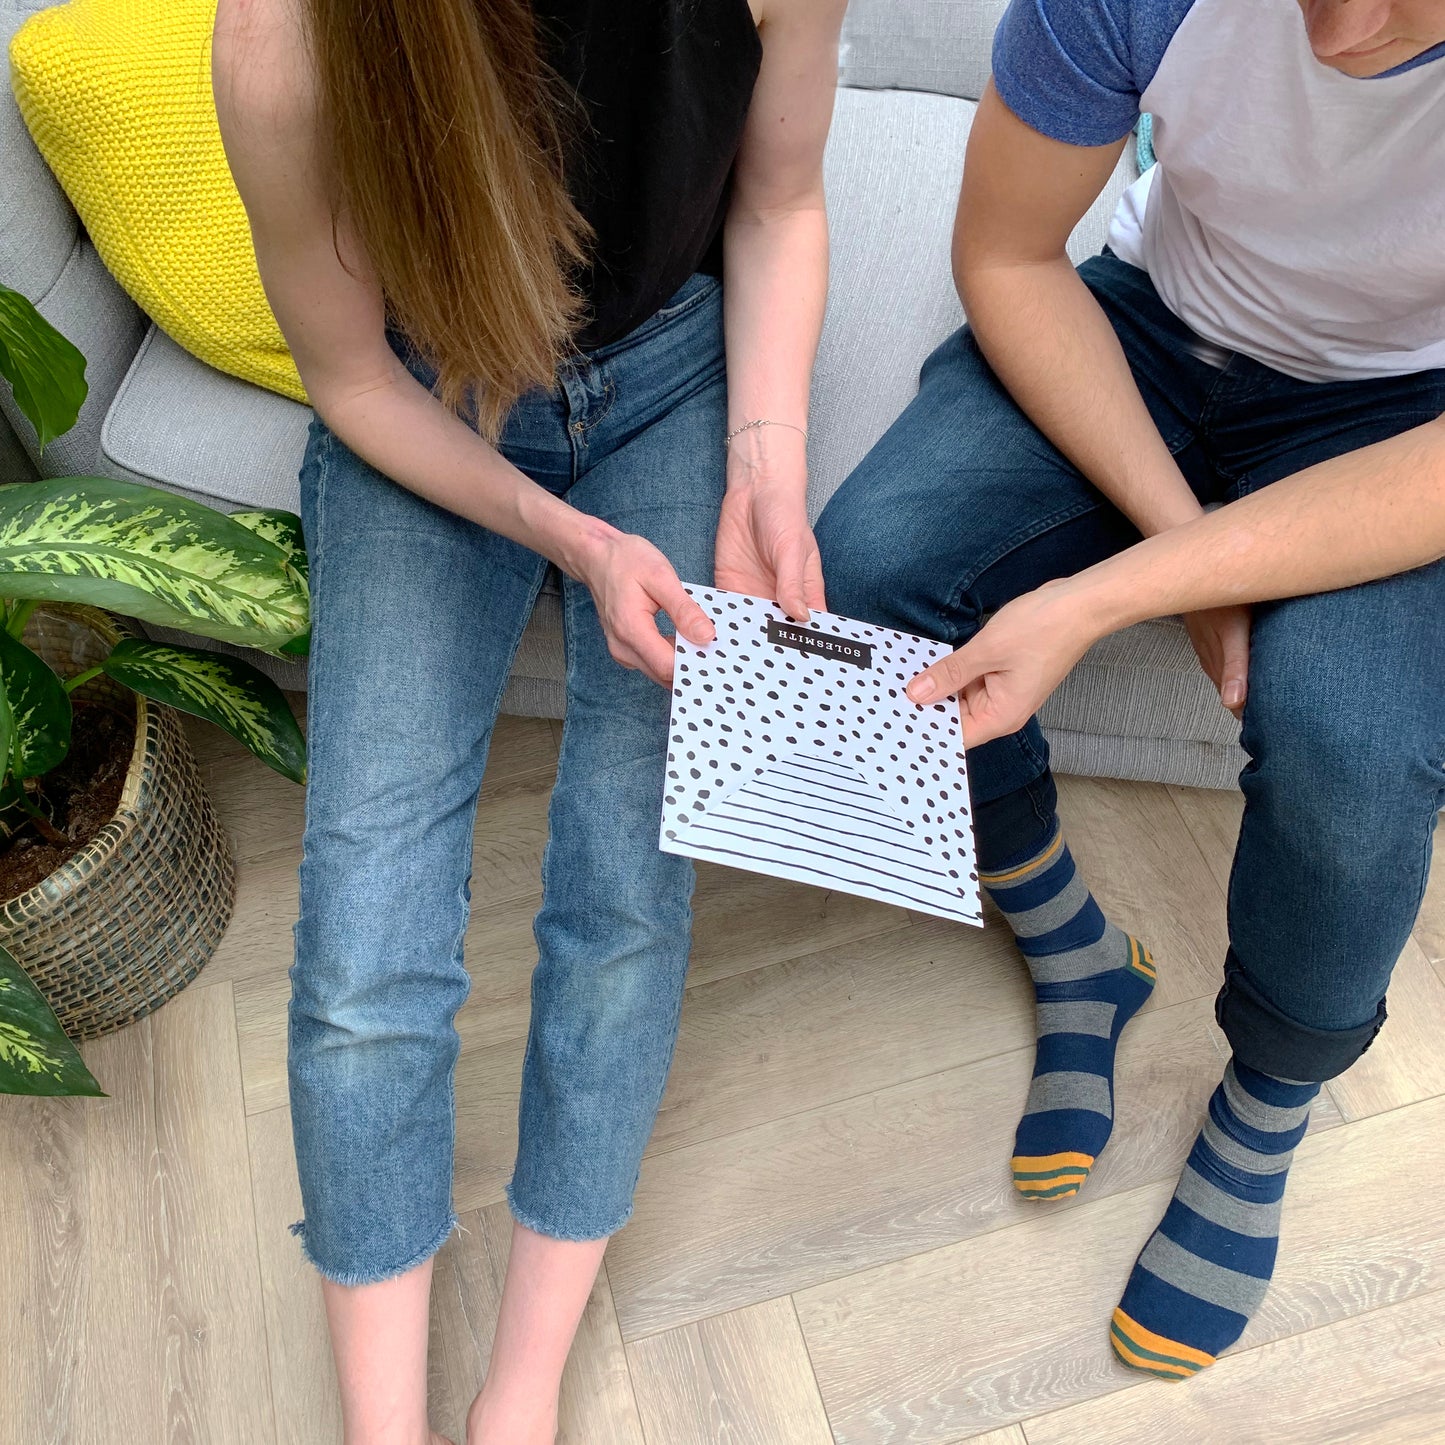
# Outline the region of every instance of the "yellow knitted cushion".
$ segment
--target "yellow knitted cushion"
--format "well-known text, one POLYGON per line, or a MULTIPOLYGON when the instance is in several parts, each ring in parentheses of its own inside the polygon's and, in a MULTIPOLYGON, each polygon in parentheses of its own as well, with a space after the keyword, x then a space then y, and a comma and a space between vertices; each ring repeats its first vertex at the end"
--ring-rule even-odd
POLYGON ((107 268, 147 314, 182 347, 221 370, 304 402, 302 383, 261 286, 245 212, 223 152, 210 78, 211 37, 217 0, 71 0, 35 14, 15 34, 10 48, 12 80, 18 105, 37 146, 73 204, 107 268))

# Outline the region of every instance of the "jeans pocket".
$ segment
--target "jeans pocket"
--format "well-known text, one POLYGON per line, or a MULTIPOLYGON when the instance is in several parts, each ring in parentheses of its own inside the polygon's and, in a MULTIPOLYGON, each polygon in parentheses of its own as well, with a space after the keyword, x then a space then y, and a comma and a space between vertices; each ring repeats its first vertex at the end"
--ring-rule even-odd
POLYGON ((720 278, 703 273, 695 273, 668 300, 665 304, 625 336, 590 353, 592 360, 604 360, 629 350, 646 341, 689 316, 721 292, 720 278))
POLYGON ((695 273, 683 285, 649 320, 664 323, 695 307, 721 288, 720 278, 704 273, 695 273))

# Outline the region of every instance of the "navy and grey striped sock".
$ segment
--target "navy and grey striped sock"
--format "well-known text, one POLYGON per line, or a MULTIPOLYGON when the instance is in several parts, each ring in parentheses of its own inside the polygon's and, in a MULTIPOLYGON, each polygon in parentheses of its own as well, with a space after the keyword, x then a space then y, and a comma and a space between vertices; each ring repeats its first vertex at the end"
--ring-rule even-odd
POLYGON ((1307 1128, 1309 1111, 1321 1085, 1280 1080, 1232 1060, 1210 1102, 1207 1120, 1186 1163, 1180 1182, 1160 1225, 1142 1250, 1112 1321, 1111 1340, 1117 1356, 1130 1367, 1170 1379, 1188 1378, 1213 1362, 1216 1356, 1239 1338, 1267 1291, 1276 1258, 1281 1204, 1293 1151, 1307 1128))
POLYGON ((995 872, 980 872, 980 881, 1008 920, 1034 981, 1038 1040, 1034 1072, 1025 1112, 1018 1127, 1012 1166, 1015 1188, 1029 1199, 1057 1199, 1076 1195, 1112 1132, 1114 1059, 1121 1031, 1153 991, 1155 969, 1147 948, 1106 920, 1078 872, 1057 823, 1048 841, 1033 858, 995 872))

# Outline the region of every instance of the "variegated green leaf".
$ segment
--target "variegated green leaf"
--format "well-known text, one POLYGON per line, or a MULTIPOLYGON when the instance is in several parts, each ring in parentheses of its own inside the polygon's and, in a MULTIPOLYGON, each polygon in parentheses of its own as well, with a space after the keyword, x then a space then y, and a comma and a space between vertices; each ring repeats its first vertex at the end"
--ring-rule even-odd
POLYGON ((297 514, 281 509, 253 509, 228 513, 231 520, 238 523, 279 547, 304 580, 309 578, 308 560, 303 537, 301 519, 297 514))
POLYGON ((8 951, 0 947, 0 1093, 46 1096, 78 1095, 104 1096, 104 1092, 91 1074, 37 987, 8 951))
POLYGON ((281 688, 251 664, 218 653, 131 638, 118 642, 102 665, 107 675, 148 697, 212 721, 230 733, 272 768, 297 782, 305 782, 305 742, 281 688))
POLYGON ((88 392, 85 376, 86 361, 82 353, 38 312, 31 302, 18 292, 0 285, 0 375, 10 382, 17 406, 35 428, 41 450, 74 424, 88 392))
MULTIPOLYGON (((303 582, 309 585, 309 564, 304 542, 300 518, 294 513, 278 509, 260 509, 256 510, 230 512, 230 518, 279 546, 284 551, 303 582)), ((275 650, 278 655, 290 657, 305 657, 309 653, 310 635, 309 631, 294 638, 275 650)))
POLYGON ((0 596, 83 602, 207 637, 274 650, 307 632, 309 608, 306 584, 280 547, 214 509, 162 489, 100 477, 61 478, 0 488, 0 596))
POLYGON ((58 676, 40 657, 0 627, 0 707, 5 713, 12 744, 6 758, 15 778, 40 777, 65 759, 71 740, 72 710, 70 698, 58 676))

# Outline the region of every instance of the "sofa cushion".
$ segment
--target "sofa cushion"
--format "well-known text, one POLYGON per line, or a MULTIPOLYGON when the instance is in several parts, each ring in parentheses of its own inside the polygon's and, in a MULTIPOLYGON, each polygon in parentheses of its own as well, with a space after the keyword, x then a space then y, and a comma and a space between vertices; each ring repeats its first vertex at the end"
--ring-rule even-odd
POLYGON ((310 408, 211 368, 185 351, 154 325, 148 331, 113 402, 101 436, 101 472, 128 480, 157 483, 225 509, 242 506, 299 509, 298 476, 311 414, 310 408))
POLYGON ((843 85, 874 89, 910 89, 978 100, 989 76, 993 33, 1009 0, 851 0, 844 22, 840 55, 840 75, 843 85))

